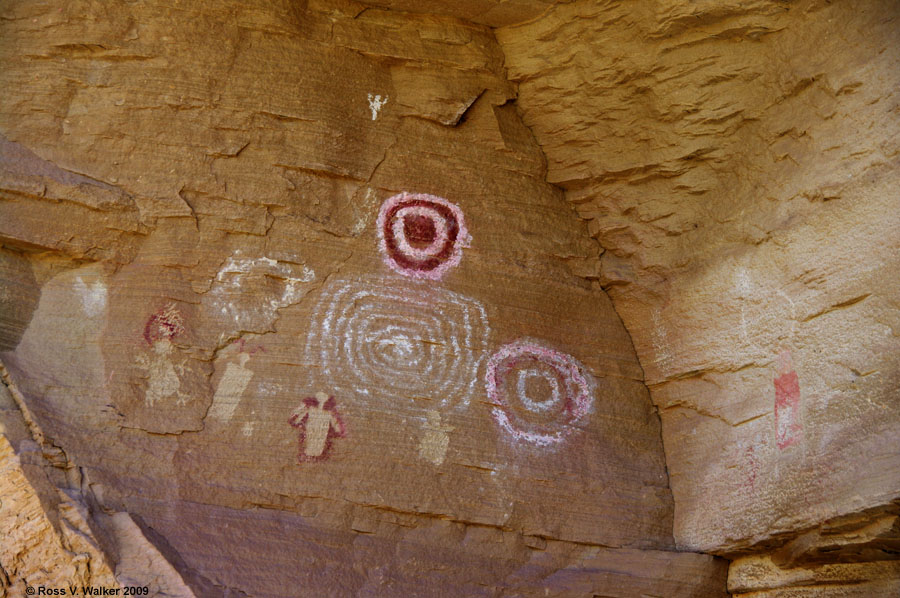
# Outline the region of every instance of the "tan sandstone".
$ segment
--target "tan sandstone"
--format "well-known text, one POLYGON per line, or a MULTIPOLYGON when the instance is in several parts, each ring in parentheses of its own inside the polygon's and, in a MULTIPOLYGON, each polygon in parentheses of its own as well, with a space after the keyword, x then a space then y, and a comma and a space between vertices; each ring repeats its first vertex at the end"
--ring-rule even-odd
MULTIPOLYGON (((157 591, 213 596, 379 595, 711 596, 725 593, 724 560, 673 550, 673 512, 659 424, 628 334, 599 284, 575 275, 596 270, 598 247, 546 177, 544 155, 518 115, 492 29, 447 15, 408 14, 347 3, 157 2, 124 5, 84 2, 3 5, 0 79, 11 92, 0 97, 0 125, 8 166, 0 204, 3 277, 29 292, 13 296, 3 321, 6 349, 0 356, 35 425, 90 482, 82 496, 120 583, 133 583, 144 562, 157 591), (524 440, 497 423, 485 380, 489 356, 515 340, 570 359, 594 398, 584 417, 557 430, 565 442, 524 440), (435 194, 460 206, 470 235, 458 265, 437 282, 411 280, 388 268, 378 247, 376 215, 383 201, 402 191, 435 194)), ((550 388, 521 377, 528 393, 550 388)))
MULTIPOLYGON (((876 597, 896 595, 900 477, 898 418, 900 215, 898 200, 898 6, 888 0, 859 3, 806 0, 612 2, 340 0, 156 0, 138 3, 14 1, 0 5, 0 356, 3 368, 0 444, 0 587, 15 597, 29 584, 145 585, 157 596, 455 596, 876 597), (454 265, 438 280, 405 277, 380 246, 379 207, 401 192, 439 195, 466 217, 454 265), (523 348, 567 364, 555 374, 502 354, 523 348), (498 395, 489 371, 501 362, 524 370, 498 395), (593 401, 546 412, 545 405, 580 389, 593 401), (541 433, 517 428, 524 413, 541 433)), ((404 235, 433 235, 416 218, 404 235)))
POLYGON ((668 468, 675 502, 675 541, 682 548, 726 554, 769 549, 834 518, 881 508, 900 497, 898 414, 900 222, 896 189, 898 182, 898 9, 895 2, 567 2, 530 22, 497 30, 511 80, 519 82, 517 104, 548 159, 548 180, 559 185, 605 250, 598 276, 633 338, 653 400, 660 410, 668 468))

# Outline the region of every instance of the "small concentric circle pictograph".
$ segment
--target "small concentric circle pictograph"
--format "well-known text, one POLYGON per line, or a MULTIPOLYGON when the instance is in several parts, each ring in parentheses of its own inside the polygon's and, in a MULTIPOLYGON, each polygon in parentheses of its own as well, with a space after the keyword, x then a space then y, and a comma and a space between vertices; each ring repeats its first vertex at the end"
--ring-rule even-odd
POLYGON ((486 388, 489 399, 495 406, 492 411, 493 419, 504 432, 517 441, 537 446, 548 447, 560 444, 593 407, 595 386, 592 378, 582 365, 572 356, 528 340, 520 340, 501 347, 488 361, 486 376, 486 388))
POLYGON ((381 207, 377 221, 379 245, 387 265, 399 274, 415 278, 437 280, 460 262, 463 248, 468 246, 471 240, 463 214, 459 207, 446 199, 426 194, 413 194, 404 192, 387 199, 381 207))

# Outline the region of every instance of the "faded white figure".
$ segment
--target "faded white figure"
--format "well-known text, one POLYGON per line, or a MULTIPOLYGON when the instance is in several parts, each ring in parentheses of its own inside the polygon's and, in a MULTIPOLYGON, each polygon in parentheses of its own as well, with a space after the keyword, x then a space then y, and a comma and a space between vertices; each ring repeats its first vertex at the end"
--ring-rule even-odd
POLYGON ((453 426, 443 425, 441 421, 441 417, 438 411, 434 410, 427 411, 427 420, 424 426, 425 433, 422 438, 419 445, 419 456, 438 466, 444 462, 449 445, 449 437, 448 433, 455 429, 453 426))
POLYGON ((184 374, 184 364, 173 364, 174 345, 172 339, 184 331, 182 316, 173 303, 150 318, 144 328, 144 338, 151 348, 152 353, 139 355, 136 363, 148 373, 148 386, 145 395, 145 403, 151 407, 157 402, 174 396, 178 405, 184 405, 190 397, 181 392, 181 378, 184 374))
POLYGON ((247 351, 241 342, 241 350, 238 354, 238 363, 228 363, 217 387, 208 416, 221 421, 230 421, 246 389, 254 375, 253 371, 246 367, 253 351, 247 351))
POLYGON ((302 405, 290 416, 289 423, 300 432, 300 449, 298 457, 300 462, 321 460, 327 458, 333 437, 343 437, 345 433, 345 427, 336 409, 335 398, 320 392, 313 397, 304 398, 302 405))
POLYGON ((184 373, 184 366, 180 364, 173 364, 171 355, 175 347, 169 339, 164 338, 154 342, 152 346, 153 353, 149 356, 145 354, 138 356, 137 362, 142 368, 146 369, 149 377, 148 387, 145 396, 145 401, 150 408, 158 401, 175 396, 177 405, 185 405, 188 399, 181 391, 181 377, 184 373))

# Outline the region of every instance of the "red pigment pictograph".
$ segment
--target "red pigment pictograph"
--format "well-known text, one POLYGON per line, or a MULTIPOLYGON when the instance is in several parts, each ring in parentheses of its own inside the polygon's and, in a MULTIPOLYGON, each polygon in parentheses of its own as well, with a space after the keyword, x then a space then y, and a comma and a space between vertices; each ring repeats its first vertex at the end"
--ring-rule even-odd
POLYGON ((469 245, 471 238, 467 230, 462 212, 459 207, 445 199, 431 195, 402 193, 386 200, 380 210, 377 222, 379 245, 387 265, 400 274, 410 277, 437 280, 441 278, 445 272, 459 263, 463 248, 469 245))
POLYGON ((243 354, 245 353, 252 356, 254 354, 258 352, 265 352, 265 348, 261 345, 258 345, 252 348, 248 346, 245 339, 241 337, 232 342, 239 347, 239 354, 243 354))
POLYGON ((742 488, 749 490, 755 489, 757 477, 759 476, 760 462, 759 457, 756 455, 754 447, 750 446, 745 449, 742 456, 746 466, 747 475, 745 480, 741 484, 742 488))
POLYGON ((794 369, 791 352, 786 350, 778 355, 776 375, 774 379, 775 395, 775 416, 776 444, 779 449, 784 449, 798 442, 802 438, 801 407, 801 399, 798 375, 794 369))
POLYGON ((502 347, 489 359, 486 376, 486 388, 488 396, 497 406, 491 411, 495 422, 515 440, 546 447, 560 444, 579 420, 592 409, 594 388, 592 379, 572 356, 527 341, 518 341, 502 347))
POLYGON ((299 430, 299 450, 298 459, 299 463, 321 461, 328 457, 332 444, 333 438, 345 437, 346 429, 341 417, 337 412, 335 398, 320 392, 314 397, 308 397, 303 400, 303 404, 293 413, 289 420, 290 425, 299 430))
POLYGON ((172 303, 149 318, 144 327, 143 336, 148 345, 152 345, 157 341, 165 339, 170 340, 184 332, 184 322, 181 314, 174 303, 172 303))

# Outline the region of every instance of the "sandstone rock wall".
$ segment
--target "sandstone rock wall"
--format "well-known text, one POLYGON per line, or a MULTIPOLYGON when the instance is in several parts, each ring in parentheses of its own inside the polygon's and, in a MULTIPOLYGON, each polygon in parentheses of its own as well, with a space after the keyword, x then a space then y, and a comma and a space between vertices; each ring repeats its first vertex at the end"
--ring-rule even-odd
POLYGON ((85 479, 84 472, 68 461, 64 452, 49 441, 30 417, 20 394, 17 401, 5 384, 10 383, 8 373, 3 370, 4 384, 0 385, 0 439, 2 482, 0 509, 0 596, 14 597, 32 595, 29 588, 37 592, 39 588, 63 590, 69 595, 90 595, 88 589, 124 593, 126 588, 147 587, 148 595, 194 598, 194 594, 174 568, 145 536, 127 513, 110 512, 97 503, 91 483, 85 479))
MULTIPOLYGON (((0 169, 0 276, 14 293, 3 296, 1 359, 37 434, 58 449, 80 479, 56 479, 88 515, 119 583, 140 582, 145 569, 158 595, 239 596, 434 596, 724 595, 724 561, 673 550, 673 512, 659 425, 630 338, 598 282, 584 279, 596 269, 599 248, 547 178, 544 155, 516 110, 501 51, 490 28, 444 16, 399 13, 347 3, 221 2, 7 2, 0 7, 0 169)), ((34 570, 17 568, 15 584, 36 582, 34 570)))
POLYGON ((104 556, 91 535, 87 523, 72 501, 57 489, 43 467, 44 459, 40 445, 34 441, 18 408, 6 387, 0 384, 0 521, 0 595, 25 596, 26 586, 45 585, 60 587, 98 585, 117 588, 117 583, 104 556))
MULTIPOLYGON (((633 339, 654 403, 659 407, 675 508, 675 540, 679 547, 724 554, 769 550, 852 513, 878 513, 900 497, 900 463, 896 449, 898 432, 900 224, 897 193, 900 12, 895 2, 812 2, 576 2, 558 5, 537 19, 497 30, 511 80, 518 83, 517 106, 548 158, 548 181, 559 185, 605 250, 597 278, 606 288, 633 339)), ((735 583, 736 593, 775 587, 771 586, 735 583)), ((831 556, 840 562, 846 552, 836 545, 831 556)), ((888 550, 874 558, 894 558, 888 550)))
POLYGON ((4 432, 10 496, 34 517, 31 527, 8 524, 1 581, 15 592, 28 583, 62 583, 63 577, 148 585, 158 595, 271 596, 328 591, 336 595, 722 595, 724 562, 680 549, 734 556, 727 587, 738 596, 887 596, 896 593, 897 512, 898 248, 898 8, 892 2, 625 2, 470 1, 461 3, 164 1, 116 5, 82 2, 6 2, 0 11, 0 355, 28 432, 4 432), (20 460, 41 446, 32 476, 20 460), (56 565, 50 578, 34 567, 47 559, 56 565))
POLYGON ((512 79, 521 81, 518 104, 548 157, 548 181, 562 185, 606 250, 601 275, 636 342, 654 398, 661 408, 678 511, 675 534, 683 545, 708 550, 726 550, 817 522, 827 516, 885 502, 897 495, 897 464, 889 456, 888 435, 896 430, 897 339, 896 281, 898 233, 895 186, 897 169, 897 11, 894 3, 756 3, 751 5, 661 5, 585 3, 567 5, 532 23, 499 31, 512 79), (795 370, 799 381, 800 419, 777 434, 774 410, 779 379, 795 370), (859 455, 885 455, 867 467, 856 462, 859 455), (731 503, 732 509, 708 508, 731 503))

